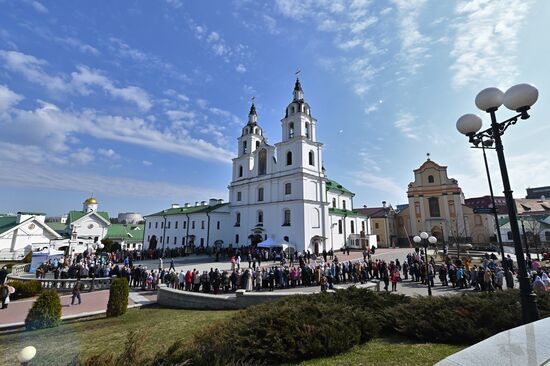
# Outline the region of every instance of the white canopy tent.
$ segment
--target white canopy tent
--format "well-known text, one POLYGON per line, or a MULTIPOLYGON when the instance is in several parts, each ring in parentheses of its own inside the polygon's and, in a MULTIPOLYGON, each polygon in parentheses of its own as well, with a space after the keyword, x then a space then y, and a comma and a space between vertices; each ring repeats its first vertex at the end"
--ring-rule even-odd
POLYGON ((29 272, 31 273, 35 273, 37 267, 43 263, 50 259, 57 258, 64 256, 64 252, 50 248, 47 248, 38 252, 33 252, 32 257, 31 264, 29 272))
POLYGON ((288 243, 283 240, 276 240, 272 238, 268 238, 257 245, 258 248, 264 248, 269 249, 278 248, 282 248, 282 250, 286 250, 289 246, 289 243, 288 243))

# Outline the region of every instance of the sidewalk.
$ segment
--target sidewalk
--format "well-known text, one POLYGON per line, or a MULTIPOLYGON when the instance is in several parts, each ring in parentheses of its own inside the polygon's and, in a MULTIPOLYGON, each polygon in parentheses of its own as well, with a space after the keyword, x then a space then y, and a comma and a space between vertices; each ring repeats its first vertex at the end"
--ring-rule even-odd
MULTIPOLYGON (((103 291, 85 292, 81 293, 82 304, 70 306, 72 295, 66 295, 60 296, 62 308, 62 320, 74 319, 101 314, 106 312, 109 295, 109 290, 101 290, 103 291)), ((29 310, 36 298, 11 301, 7 309, 0 310, 0 330, 10 328, 24 326, 24 322, 29 310)), ((138 307, 156 302, 156 292, 136 292, 130 291, 128 302, 128 308, 133 308, 138 307)))

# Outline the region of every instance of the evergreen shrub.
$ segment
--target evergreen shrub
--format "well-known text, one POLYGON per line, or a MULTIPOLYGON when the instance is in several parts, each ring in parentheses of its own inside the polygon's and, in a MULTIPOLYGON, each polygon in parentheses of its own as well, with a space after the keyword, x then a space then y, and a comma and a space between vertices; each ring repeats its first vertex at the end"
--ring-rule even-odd
POLYGON ((24 257, 22 261, 24 263, 31 263, 32 261, 32 256, 33 252, 31 251, 29 251, 24 257))
POLYGON ((129 291, 128 281, 125 278, 119 277, 112 281, 110 288, 108 304, 107 305, 107 317, 114 317, 119 316, 123 314, 127 311, 129 291))
POLYGON ((33 297, 37 295, 42 291, 42 287, 40 282, 36 280, 24 281, 20 281, 9 281, 9 285, 15 288, 15 293, 11 294, 10 297, 11 300, 15 300, 24 298, 33 297))
POLYGON ((32 306, 25 320, 25 326, 27 330, 31 330, 38 329, 55 327, 59 325, 61 321, 62 310, 61 309, 61 304, 59 296, 55 289, 50 289, 42 292, 32 306))

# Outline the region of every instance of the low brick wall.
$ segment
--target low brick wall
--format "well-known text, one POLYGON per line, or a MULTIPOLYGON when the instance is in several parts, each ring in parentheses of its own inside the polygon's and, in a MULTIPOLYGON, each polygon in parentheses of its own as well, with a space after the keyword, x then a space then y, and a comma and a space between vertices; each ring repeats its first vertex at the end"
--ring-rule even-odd
MULTIPOLYGON (((224 310, 241 309, 254 305, 277 300, 287 296, 298 295, 309 295, 314 292, 287 292, 281 291, 267 292, 247 292, 244 290, 237 290, 235 294, 218 294, 218 295, 184 291, 169 288, 162 284, 158 286, 157 301, 158 305, 175 308, 192 309, 224 310)), ((376 290, 378 284, 373 283, 368 287, 376 290)))

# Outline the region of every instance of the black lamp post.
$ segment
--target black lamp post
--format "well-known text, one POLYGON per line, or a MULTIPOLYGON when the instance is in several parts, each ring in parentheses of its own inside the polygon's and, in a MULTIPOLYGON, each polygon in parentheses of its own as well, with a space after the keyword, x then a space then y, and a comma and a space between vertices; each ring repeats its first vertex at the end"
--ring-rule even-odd
POLYGON ((464 115, 456 122, 458 131, 469 137, 469 141, 475 145, 484 138, 494 140, 500 168, 510 224, 518 267, 521 297, 523 323, 529 323, 539 319, 536 296, 533 292, 530 279, 527 273, 527 268, 522 246, 515 205, 508 175, 501 137, 509 126, 517 123, 519 119, 526 120, 529 116, 528 111, 538 98, 538 91, 534 86, 527 84, 520 84, 512 87, 504 93, 496 88, 488 88, 481 91, 476 97, 475 103, 478 108, 490 114, 491 120, 491 127, 478 133, 482 126, 481 118, 473 114, 464 115), (496 111, 503 104, 508 108, 520 113, 500 123, 496 121, 496 111))
POLYGON ((528 239, 526 233, 524 224, 524 220, 523 215, 520 214, 519 216, 521 224, 522 233, 524 242, 525 242, 525 254, 528 260, 531 260, 531 255, 530 253, 528 239))
MULTIPOLYGON (((426 232, 421 232, 419 236, 414 236, 413 240, 416 244, 420 244, 421 243, 424 248, 426 271, 426 272, 428 287, 428 296, 432 296, 431 284, 430 282, 429 271, 429 267, 427 251, 429 244, 435 245, 437 243, 437 239, 433 236, 428 236, 430 235, 426 232)), ((435 272, 435 268, 434 267, 434 272, 435 272)), ((435 273, 434 274, 435 277, 435 273)))

